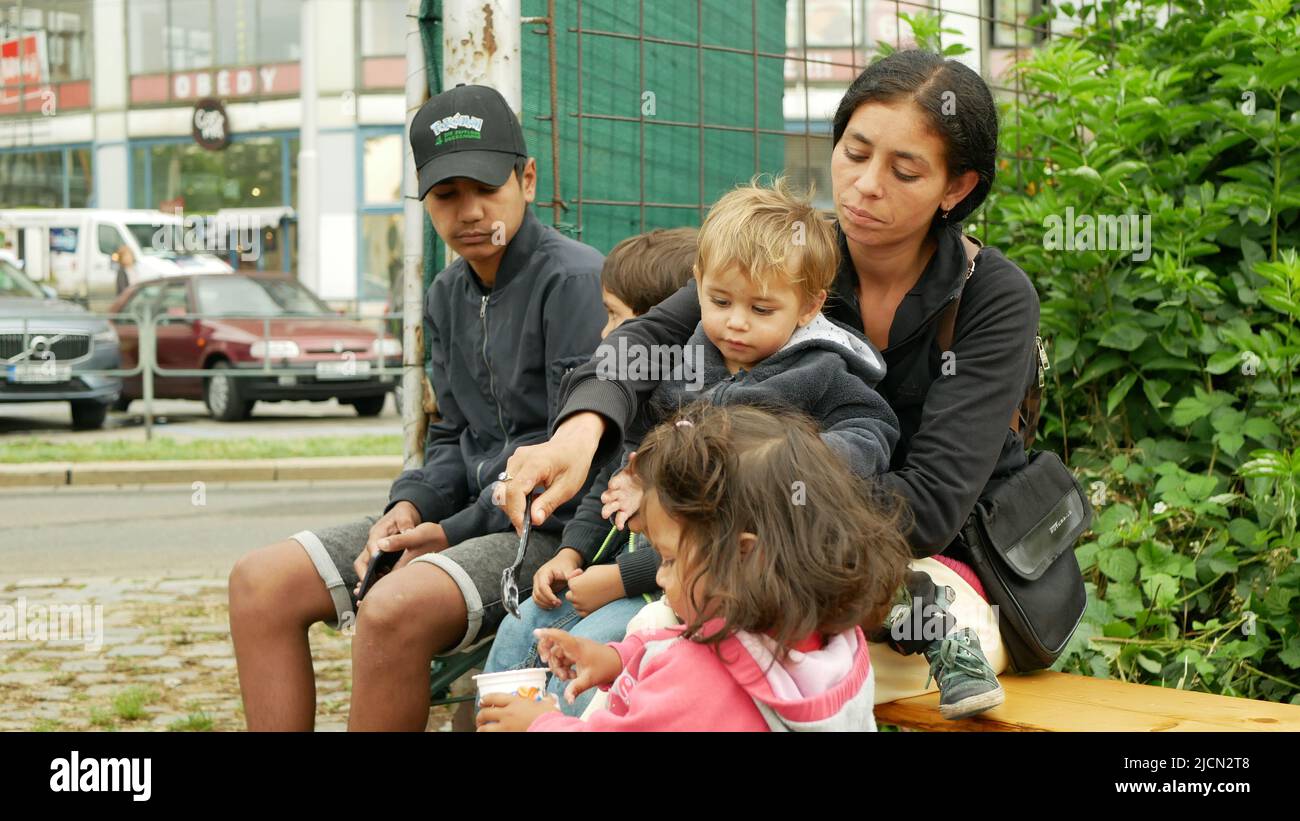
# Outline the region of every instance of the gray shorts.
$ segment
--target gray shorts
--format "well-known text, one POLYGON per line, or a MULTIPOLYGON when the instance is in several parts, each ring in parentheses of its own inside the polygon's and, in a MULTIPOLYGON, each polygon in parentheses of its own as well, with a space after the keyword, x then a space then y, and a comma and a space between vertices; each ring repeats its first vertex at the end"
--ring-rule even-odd
MULTIPOLYGON (((512 531, 468 539, 441 552, 422 554, 412 562, 426 562, 442 569, 457 583, 466 604, 468 616, 467 630, 461 642, 444 654, 461 652, 495 633, 506 612, 500 598, 502 572, 514 562, 519 543, 519 536, 512 531)), ((367 518, 324 529, 296 533, 291 537, 303 546, 330 593, 335 605, 337 620, 326 623, 333 627, 355 625, 357 601, 353 592, 359 580, 352 565, 364 547, 376 517, 367 518)), ((530 595, 533 575, 559 549, 559 536, 534 530, 518 578, 521 602, 530 595)))

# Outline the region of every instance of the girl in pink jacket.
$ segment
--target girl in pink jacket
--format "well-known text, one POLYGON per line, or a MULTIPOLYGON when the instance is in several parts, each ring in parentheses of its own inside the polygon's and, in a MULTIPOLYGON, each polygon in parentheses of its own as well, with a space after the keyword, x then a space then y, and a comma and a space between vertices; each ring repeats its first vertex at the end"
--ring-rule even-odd
POLYGON ((609 706, 584 720, 563 715, 553 701, 534 702, 516 696, 486 695, 477 719, 481 731, 651 731, 874 730, 872 672, 861 624, 878 624, 905 570, 909 551, 893 517, 881 512, 864 485, 820 438, 816 426, 806 417, 742 406, 716 406, 700 402, 647 434, 630 468, 642 488, 642 501, 630 527, 644 533, 663 557, 657 579, 682 626, 636 634, 607 646, 557 630, 537 630, 540 652, 554 674, 569 682, 566 699, 596 685, 609 690, 609 706))

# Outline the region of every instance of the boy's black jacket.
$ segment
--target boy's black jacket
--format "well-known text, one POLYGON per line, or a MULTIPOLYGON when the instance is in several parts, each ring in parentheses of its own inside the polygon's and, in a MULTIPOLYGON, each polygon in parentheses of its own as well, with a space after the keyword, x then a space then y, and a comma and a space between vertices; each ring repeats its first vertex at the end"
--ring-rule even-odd
MULTIPOLYGON (((529 208, 500 263, 493 289, 486 289, 463 258, 452 263, 435 278, 424 298, 432 381, 440 419, 429 424, 424 467, 402 473, 391 487, 388 508, 405 499, 418 507, 423 521, 441 523, 450 545, 478 535, 511 530, 509 518, 491 502, 491 487, 516 447, 545 441, 559 401, 561 379, 567 371, 587 361, 597 346, 605 319, 599 276, 603 258, 597 250, 568 238, 538 221, 529 208)), ((559 532, 579 502, 577 498, 554 513, 540 529, 559 532)))
MULTIPOLYGON (((912 517, 909 539, 916 557, 940 553, 952 542, 990 478, 1017 470, 1025 465, 1024 442, 1008 425, 1036 371, 1036 338, 1040 309, 1035 289, 1023 271, 994 248, 985 247, 978 254, 974 276, 965 281, 967 260, 957 224, 935 228, 936 251, 913 289, 901 301, 890 329, 889 346, 882 351, 888 371, 876 388, 898 417, 902 433, 880 485, 902 497, 912 517), (935 338, 939 314, 961 294, 952 352, 939 352, 935 338)), ((576 412, 595 411, 610 421, 594 462, 601 465, 619 446, 641 403, 648 399, 657 383, 599 379, 594 361, 576 369, 567 382, 558 423, 576 412)), ((619 336, 627 336, 627 345, 681 344, 689 338, 701 316, 694 281, 641 317, 626 322, 605 341, 616 344, 619 336)), ((858 301, 857 278, 844 236, 839 232, 841 262, 824 314, 856 330, 863 327, 858 301)))

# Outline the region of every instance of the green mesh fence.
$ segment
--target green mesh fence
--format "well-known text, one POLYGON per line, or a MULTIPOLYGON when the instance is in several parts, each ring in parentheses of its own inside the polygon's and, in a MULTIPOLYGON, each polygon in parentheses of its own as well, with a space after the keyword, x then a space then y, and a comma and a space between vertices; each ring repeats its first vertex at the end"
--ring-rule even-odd
MULTIPOLYGON (((555 72, 552 78, 548 40, 541 25, 525 25, 522 32, 523 125, 530 152, 536 158, 539 172, 537 212, 540 218, 606 253, 620 239, 652 228, 699 224, 709 204, 728 188, 760 172, 778 172, 784 163, 783 138, 778 134, 783 128, 783 56, 785 49, 785 0, 653 0, 604 3, 557 0, 555 7, 555 72), (551 120, 552 81, 555 87, 556 117, 551 120), (558 152, 552 148, 552 127, 558 131, 558 152)), ((441 63, 440 0, 426 0, 422 22, 432 93, 436 93, 441 63)), ((430 241, 426 259, 426 281, 443 266, 439 242, 430 241)), ((546 0, 522 0, 523 17, 546 17, 549 10, 546 0)))

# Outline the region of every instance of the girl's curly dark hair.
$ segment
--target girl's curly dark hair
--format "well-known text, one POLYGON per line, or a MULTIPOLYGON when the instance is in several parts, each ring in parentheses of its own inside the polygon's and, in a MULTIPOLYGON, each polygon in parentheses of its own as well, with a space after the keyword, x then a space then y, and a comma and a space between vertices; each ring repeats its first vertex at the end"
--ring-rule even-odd
POLYGON ((770 635, 782 649, 816 631, 832 635, 859 625, 874 627, 880 623, 902 579, 911 553, 898 525, 898 503, 882 506, 881 497, 853 473, 822 439, 812 419, 792 411, 748 406, 717 406, 697 401, 651 431, 639 447, 634 468, 647 493, 654 492, 666 513, 682 525, 680 565, 686 597, 707 607, 684 634, 701 642, 716 643, 740 630, 770 635), (747 532, 757 535, 755 547, 742 556, 739 537, 747 532), (705 620, 722 618, 724 629, 700 635, 705 620))

